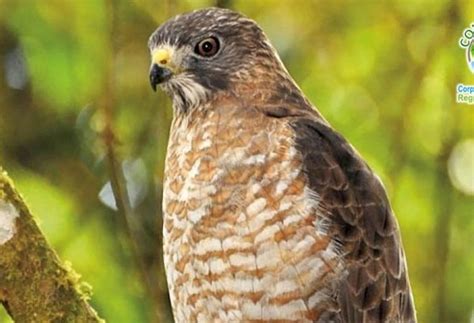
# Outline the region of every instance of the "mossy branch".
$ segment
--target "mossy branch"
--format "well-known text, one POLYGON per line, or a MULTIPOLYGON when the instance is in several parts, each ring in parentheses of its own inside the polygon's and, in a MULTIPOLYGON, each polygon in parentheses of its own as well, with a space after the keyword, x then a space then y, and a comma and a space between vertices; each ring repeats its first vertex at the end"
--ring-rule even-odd
POLYGON ((49 245, 36 223, 24 201, 5 172, 0 168, 0 301, 15 322, 103 322, 88 303, 88 295, 78 280, 79 276, 66 264, 61 262, 54 250, 49 245))

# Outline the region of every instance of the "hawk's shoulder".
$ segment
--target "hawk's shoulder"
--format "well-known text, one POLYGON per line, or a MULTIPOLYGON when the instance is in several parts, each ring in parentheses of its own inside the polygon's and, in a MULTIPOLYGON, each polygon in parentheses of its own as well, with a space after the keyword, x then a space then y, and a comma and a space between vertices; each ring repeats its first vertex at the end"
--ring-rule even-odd
POLYGON ((310 188, 318 194, 322 208, 326 211, 329 222, 329 233, 340 245, 346 268, 347 275, 336 289, 336 297, 340 307, 341 322, 399 321, 406 322, 415 322, 414 307, 406 270, 406 263, 397 223, 393 213, 384 188, 381 182, 352 146, 315 113, 313 114, 306 109, 302 110, 281 107, 262 109, 268 117, 285 118, 294 131, 295 146, 302 156, 304 169, 310 188))

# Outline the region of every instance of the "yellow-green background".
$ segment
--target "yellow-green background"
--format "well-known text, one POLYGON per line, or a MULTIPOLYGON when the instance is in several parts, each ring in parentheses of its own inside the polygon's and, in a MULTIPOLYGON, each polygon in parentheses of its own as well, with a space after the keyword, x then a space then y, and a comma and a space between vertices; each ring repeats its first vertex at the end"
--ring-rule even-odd
MULTIPOLYGON (((0 0, 0 164, 8 171, 35 214, 46 235, 62 259, 68 260, 93 288, 92 304, 108 322, 152 322, 153 313, 167 308, 167 301, 162 292, 164 284, 159 273, 159 236, 157 228, 163 162, 171 113, 169 101, 161 94, 152 93, 148 81, 149 58, 147 40, 152 31, 167 18, 177 13, 216 4, 212 1, 101 0, 0 0), (115 130, 119 140, 118 152, 122 159, 141 161, 143 165, 135 179, 143 194, 134 216, 138 248, 132 248, 117 214, 99 201, 98 194, 108 177, 100 133, 104 125, 104 115, 99 112, 105 105, 113 109, 115 130), (133 259, 138 252, 145 271, 154 276, 147 290, 133 259)), ((474 202, 474 106, 455 104, 456 83, 474 84, 474 76, 467 67, 463 50, 458 47, 458 38, 474 19, 474 2, 468 0, 262 1, 226 0, 218 3, 236 9, 255 19, 267 33, 291 73, 309 98, 336 129, 352 142, 384 181, 400 223, 418 315, 420 322, 474 322, 474 202)), ((7 320, 2 308, 0 321, 7 320)))

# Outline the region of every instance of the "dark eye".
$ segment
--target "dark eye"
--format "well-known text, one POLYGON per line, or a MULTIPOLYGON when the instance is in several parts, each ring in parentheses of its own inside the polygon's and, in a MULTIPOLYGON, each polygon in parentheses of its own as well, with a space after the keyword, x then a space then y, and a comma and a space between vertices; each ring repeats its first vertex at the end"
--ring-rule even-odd
POLYGON ((200 41, 196 46, 195 48, 195 52, 201 56, 208 57, 214 56, 218 51, 219 49, 219 42, 217 38, 213 37, 209 37, 200 41))

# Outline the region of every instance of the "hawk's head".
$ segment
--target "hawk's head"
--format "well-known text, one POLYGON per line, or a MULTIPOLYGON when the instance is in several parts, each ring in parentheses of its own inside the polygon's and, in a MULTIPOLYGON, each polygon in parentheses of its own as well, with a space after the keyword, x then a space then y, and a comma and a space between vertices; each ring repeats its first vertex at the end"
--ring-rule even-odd
POLYGON ((215 8, 209 8, 174 17, 163 24, 153 33, 149 40, 152 62, 150 73, 150 81, 154 90, 158 84, 173 98, 174 105, 185 110, 190 107, 203 103, 221 90, 232 91, 236 89, 237 84, 252 83, 263 74, 286 75, 286 72, 277 55, 259 26, 253 21, 231 10, 215 8))

